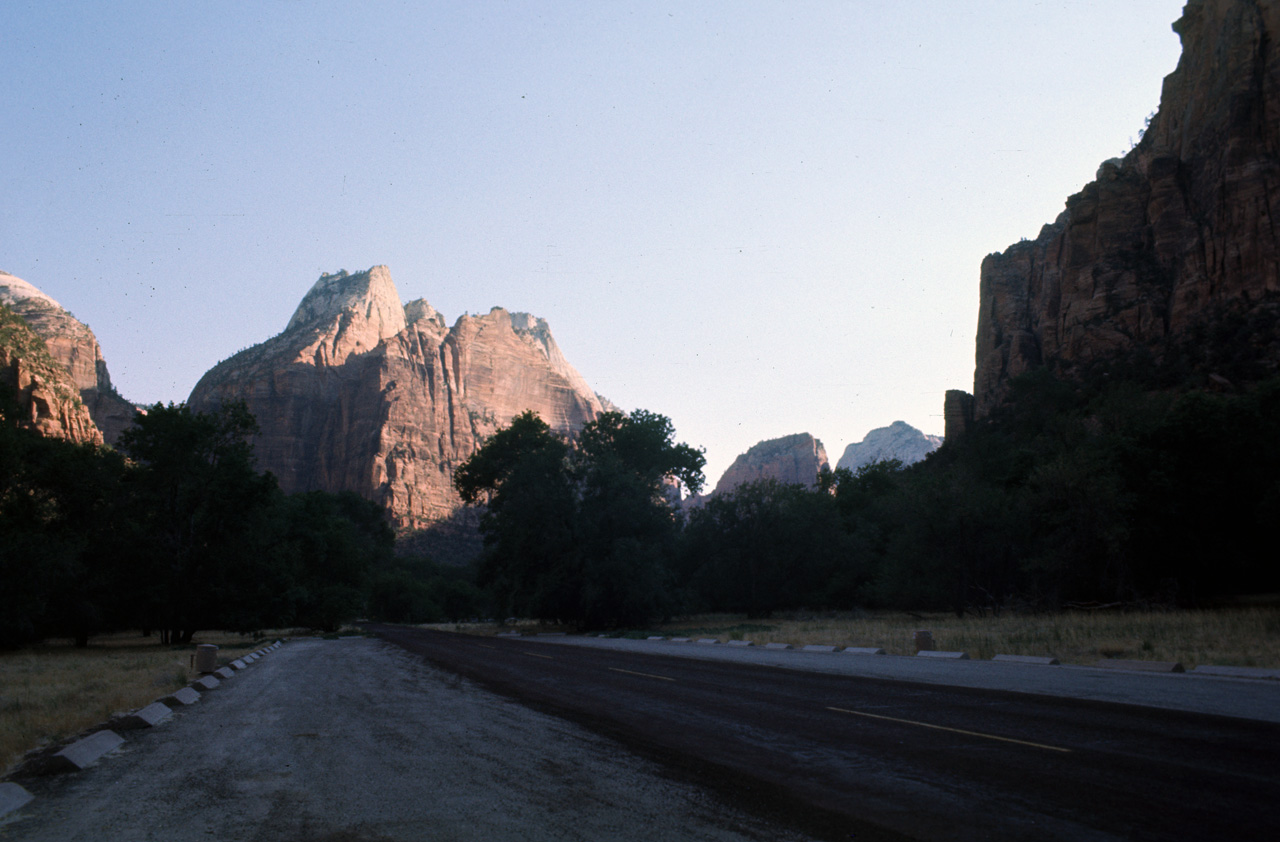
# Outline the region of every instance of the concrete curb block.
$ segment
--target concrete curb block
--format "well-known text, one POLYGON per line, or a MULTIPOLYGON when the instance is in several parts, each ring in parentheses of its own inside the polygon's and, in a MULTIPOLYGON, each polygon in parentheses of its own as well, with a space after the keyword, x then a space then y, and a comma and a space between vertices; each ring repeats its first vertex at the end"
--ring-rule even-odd
POLYGON ((808 644, 803 646, 801 651, 812 652, 836 652, 840 647, 834 645, 822 644, 808 644))
POLYGON ((766 643, 764 647, 765 649, 774 650, 791 650, 793 645, 785 643, 766 643))
POLYGON ((645 639, 652 641, 661 641, 666 640, 666 637, 662 636, 650 636, 645 639))
POLYGON ((997 654, 991 660, 998 661, 1028 664, 1049 665, 1060 665, 1060 661, 1056 658, 1045 656, 1034 656, 1012 655, 997 654))
POLYGON ((0 817, 1 817, 20 808, 31 801, 35 797, 15 782, 0 783, 0 817))
POLYGON ((966 652, 934 650, 922 650, 917 652, 917 657, 924 657, 969 660, 970 658, 966 652))
POLYGON ((117 719, 112 723, 116 728, 129 730, 153 727, 162 723, 171 716, 172 710, 162 702, 157 701, 145 707, 117 719))
POLYGON ((1166 673, 1182 673, 1186 670, 1180 663, 1172 662, 1164 662, 1110 659, 1101 659, 1094 665, 1102 668, 1166 673))
POLYGON ((52 760, 51 771, 77 771, 86 768, 104 755, 124 744, 124 739, 112 731, 102 730, 75 742, 55 754, 52 760))
POLYGON ((1189 672, 1196 674, 1226 677, 1261 679, 1280 679, 1280 669, 1229 666, 1201 665, 1194 668, 1189 672))
POLYGON ((691 639, 686 637, 672 637, 669 642, 678 643, 686 643, 691 642, 691 639))
POLYGON ((725 644, 729 646, 746 647, 751 647, 755 645, 752 641, 744 640, 730 640, 725 644))
POLYGON ((709 638, 703 638, 696 641, 699 644, 718 644, 720 640, 709 638))
POLYGON ((248 665, 242 658, 238 658, 230 663, 231 667, 237 670, 241 670, 246 669, 248 665))
POLYGON ((205 676, 191 683, 190 687, 194 689, 211 690, 216 689, 221 683, 218 679, 212 676, 205 676))
POLYGON ((222 667, 212 673, 212 675, 222 679, 229 679, 235 677, 235 671, 228 667, 222 667))
POLYGON ((184 687, 165 697, 159 701, 167 703, 175 703, 183 705, 189 705, 194 704, 200 700, 200 694, 190 687, 184 687))
POLYGON ((873 647, 846 647, 843 651, 844 654, 875 655, 884 655, 888 653, 883 648, 873 647))

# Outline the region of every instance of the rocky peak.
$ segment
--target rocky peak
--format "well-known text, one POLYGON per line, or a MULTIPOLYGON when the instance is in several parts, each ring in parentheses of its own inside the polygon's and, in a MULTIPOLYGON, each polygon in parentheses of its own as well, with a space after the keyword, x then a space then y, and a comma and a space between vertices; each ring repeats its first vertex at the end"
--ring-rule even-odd
POLYGON ((349 274, 344 269, 334 274, 323 273, 302 300, 287 326, 285 333, 311 333, 320 340, 309 348, 326 364, 341 364, 349 355, 370 351, 384 340, 396 335, 406 328, 406 312, 386 266, 376 266, 364 272, 349 274))
POLYGON ((829 468, 829 461, 822 442, 807 433, 800 433, 758 443, 736 459, 721 477, 712 493, 717 495, 731 492, 735 488, 743 484, 764 479, 773 479, 786 484, 798 484, 814 488, 817 476, 823 468, 829 468))
POLYGON ((903 421, 896 421, 888 426, 869 431, 861 442, 848 444, 836 467, 855 471, 859 468, 876 462, 897 459, 905 465, 913 464, 922 460, 942 444, 942 438, 934 435, 927 435, 903 421))
POLYGON ((450 519, 462 505, 451 485, 453 469, 497 429, 525 410, 535 411, 558 432, 571 433, 600 414, 603 404, 561 353, 544 320, 496 308, 481 316, 463 315, 447 330, 443 316, 421 298, 402 307, 386 267, 375 267, 364 273, 325 275, 311 288, 284 332, 217 365, 203 376, 188 400, 193 409, 208 410, 228 400, 244 400, 261 427, 254 445, 260 466, 276 475, 284 491, 354 491, 385 506, 398 526, 420 527, 450 519))
POLYGON ((0 423, 16 423, 34 430, 43 435, 83 443, 102 444, 103 438, 81 398, 78 387, 67 370, 50 353, 43 339, 10 307, 0 303, 0 382, 8 387, 16 404, 17 417, 0 419, 0 423))

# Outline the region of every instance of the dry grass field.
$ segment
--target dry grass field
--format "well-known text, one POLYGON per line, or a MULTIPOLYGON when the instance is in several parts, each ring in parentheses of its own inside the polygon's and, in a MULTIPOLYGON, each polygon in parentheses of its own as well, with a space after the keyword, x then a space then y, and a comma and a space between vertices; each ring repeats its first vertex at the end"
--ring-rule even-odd
MULTIPOLYGON (((891 654, 914 655, 914 632, 926 629, 931 631, 937 650, 966 651, 973 659, 989 659, 997 654, 1052 656, 1064 663, 1090 665, 1104 658, 1181 662, 1187 670, 1203 664, 1280 668, 1280 606, 1196 611, 1086 611, 957 618, 952 614, 906 614, 901 612, 785 613, 763 620, 723 614, 693 616, 641 630, 629 630, 622 636, 641 637, 652 635, 745 639, 760 644, 775 642, 879 647, 891 654)), ((506 630, 490 624, 437 624, 436 628, 482 634, 506 630)), ((529 633, 555 628, 524 621, 513 628, 529 633)))
MULTIPOLYGON (((135 632, 94 637, 86 649, 76 649, 70 640, 50 640, 38 646, 0 652, 0 776, 21 760, 24 752, 68 738, 111 718, 115 713, 135 710, 189 683, 196 676, 190 665, 196 646, 161 646, 157 636, 146 638, 135 632)), ((221 662, 229 660, 260 646, 261 638, 219 633, 197 635, 196 642, 218 644, 221 662)))
POLYGON ((908 615, 900 613, 871 613, 816 615, 784 615, 768 620, 748 620, 740 616, 713 615, 690 618, 656 627, 656 634, 746 639, 758 642, 817 643, 847 646, 877 646, 892 654, 914 655, 914 631, 927 628, 939 650, 965 651, 974 659, 988 659, 997 654, 1055 656, 1064 663, 1091 664, 1104 658, 1181 662, 1188 670, 1199 664, 1280 667, 1280 607, 1229 610, 1146 612, 1085 612, 957 618, 952 614, 908 615))

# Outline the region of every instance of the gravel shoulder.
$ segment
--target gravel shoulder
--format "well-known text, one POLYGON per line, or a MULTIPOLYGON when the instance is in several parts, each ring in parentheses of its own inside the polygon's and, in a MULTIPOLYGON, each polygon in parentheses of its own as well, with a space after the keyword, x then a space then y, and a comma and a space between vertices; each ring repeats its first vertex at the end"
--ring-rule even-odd
POLYGON ((1046 666, 993 661, 951 660, 900 656, 781 650, 713 644, 547 635, 537 637, 537 642, 657 654, 687 658, 767 665, 783 668, 843 675, 1016 692, 1143 706, 1280 723, 1280 681, 1244 679, 1183 673, 1165 674, 1079 666, 1046 666))
POLYGON ((129 733, 125 745, 83 772, 21 781, 36 799, 0 821, 0 840, 111 842, 118 840, 244 840, 280 842, 397 842, 403 840, 799 840, 806 838, 740 812, 606 738, 488 692, 380 640, 293 640, 155 729, 129 733))

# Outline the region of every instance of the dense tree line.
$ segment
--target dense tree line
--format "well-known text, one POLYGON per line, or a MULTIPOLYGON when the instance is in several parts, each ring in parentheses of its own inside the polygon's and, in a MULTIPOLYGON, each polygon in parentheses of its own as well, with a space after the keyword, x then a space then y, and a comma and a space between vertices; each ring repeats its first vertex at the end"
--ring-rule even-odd
POLYGON ((297 626, 331 631, 373 608, 395 619, 422 621, 474 613, 480 601, 473 585, 424 567, 424 562, 394 557, 394 536, 380 507, 352 493, 283 494, 270 474, 257 472, 249 442, 257 425, 242 404, 230 404, 213 414, 193 413, 184 405, 152 406, 122 435, 117 449, 44 438, 12 422, 17 416, 11 395, 0 395, 0 578, 0 645, 12 645, 54 636, 75 638, 82 646, 92 634, 121 629, 144 629, 166 642, 187 642, 200 629, 248 630, 297 626))
POLYGON ((667 419, 647 413, 608 416, 573 443, 558 438, 535 416, 525 414, 489 441, 455 476, 465 500, 489 504, 482 525, 486 543, 481 579, 506 613, 572 622, 585 627, 634 624, 675 612, 719 610, 764 617, 777 610, 870 607, 996 613, 1014 606, 1050 609, 1085 602, 1203 605, 1225 596, 1280 591, 1280 568, 1265 550, 1273 524, 1280 520, 1280 380, 1265 381, 1246 391, 1160 390, 1141 380, 1066 382, 1041 370, 1017 380, 1007 406, 919 464, 884 463, 821 475, 813 488, 766 481, 743 486, 681 516, 663 497, 663 476, 692 480, 699 454, 672 443, 667 419), (649 430, 647 472, 630 469, 637 451, 621 458, 598 442, 631 428, 649 430))

